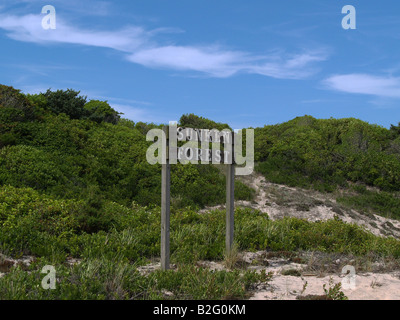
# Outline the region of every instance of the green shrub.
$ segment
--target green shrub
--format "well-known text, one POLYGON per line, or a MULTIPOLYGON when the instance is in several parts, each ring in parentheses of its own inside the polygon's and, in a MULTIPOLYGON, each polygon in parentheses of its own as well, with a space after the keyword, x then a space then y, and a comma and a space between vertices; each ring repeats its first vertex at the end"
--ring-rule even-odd
POLYGON ((0 85, 0 122, 7 123, 6 121, 14 122, 15 121, 30 121, 35 119, 35 112, 33 107, 29 101, 20 91, 8 86, 0 85))
POLYGON ((179 125, 183 127, 186 127, 202 129, 210 129, 208 130, 216 129, 221 131, 224 129, 231 129, 228 124, 220 123, 211 120, 192 114, 184 114, 186 115, 182 115, 179 121, 179 125))
POLYGON ((182 266, 178 270, 165 272, 156 271, 147 276, 140 274, 134 265, 128 263, 115 254, 114 259, 107 259, 103 258, 90 260, 85 260, 80 264, 73 267, 60 264, 55 266, 57 282, 55 290, 43 290, 40 285, 44 275, 40 273, 43 266, 54 262, 45 260, 34 263, 30 268, 30 272, 25 272, 19 267, 13 268, 11 272, 0 279, 0 300, 113 300, 186 299, 204 300, 239 299, 247 298, 249 295, 248 291, 252 284, 269 281, 270 276, 264 273, 258 273, 249 271, 241 274, 237 271, 230 272, 224 271, 212 271, 192 266, 182 266), (166 291, 173 293, 168 297, 164 296, 166 291))
POLYGON ((363 210, 367 209, 370 213, 372 211, 381 215, 387 217, 394 219, 400 219, 400 200, 399 196, 395 194, 382 191, 381 192, 373 191, 369 191, 365 189, 361 188, 357 188, 361 194, 355 195, 350 195, 338 197, 337 201, 358 210, 363 210))
POLYGON ((86 103, 86 97, 82 96, 79 96, 80 92, 72 90, 72 89, 52 91, 49 88, 44 95, 47 100, 47 106, 51 112, 57 115, 63 113, 67 115, 72 119, 81 119, 87 116, 87 113, 84 107, 86 103))
POLYGON ((91 100, 91 101, 85 104, 84 108, 88 111, 88 115, 87 117, 88 119, 99 123, 103 122, 107 122, 113 124, 117 124, 120 118, 119 113, 112 108, 111 107, 106 101, 91 100))
POLYGON ((60 169, 52 159, 51 155, 39 149, 32 147, 20 145, 15 146, 8 146, 0 150, 0 184, 3 185, 10 184, 8 185, 30 187, 40 190, 45 190, 54 186, 65 183, 65 178, 60 169))

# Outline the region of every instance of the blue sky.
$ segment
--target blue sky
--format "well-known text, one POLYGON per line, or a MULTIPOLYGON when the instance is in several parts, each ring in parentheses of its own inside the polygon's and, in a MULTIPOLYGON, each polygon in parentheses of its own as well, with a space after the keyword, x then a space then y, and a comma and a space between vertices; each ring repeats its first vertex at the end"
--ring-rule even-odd
POLYGON ((354 117, 387 127, 400 121, 400 2, 396 0, 373 1, 369 0, 251 0, 178 0, 84 1, 38 0, 0 1, 0 83, 13 86, 27 93, 43 92, 50 88, 79 90, 90 99, 106 100, 127 118, 137 121, 164 123, 179 119, 183 113, 193 113, 221 122, 227 122, 234 128, 280 123, 307 114, 319 118, 337 118, 354 117), (42 30, 41 21, 45 15, 41 13, 42 7, 49 4, 55 7, 57 15, 57 30, 42 30), (342 8, 346 5, 353 5, 357 11, 357 30, 342 29, 342 8))

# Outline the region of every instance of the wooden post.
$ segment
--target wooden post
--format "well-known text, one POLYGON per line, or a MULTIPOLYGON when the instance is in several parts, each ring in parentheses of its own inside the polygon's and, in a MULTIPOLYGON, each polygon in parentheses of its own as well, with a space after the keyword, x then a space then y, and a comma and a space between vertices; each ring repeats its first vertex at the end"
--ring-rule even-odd
POLYGON ((234 189, 235 171, 235 167, 232 156, 232 163, 227 165, 226 186, 226 252, 228 255, 231 250, 233 244, 234 234, 234 189))
POLYGON ((162 165, 162 172, 161 195, 161 267, 162 271, 167 271, 170 267, 170 167, 168 151, 169 151, 169 144, 168 127, 164 127, 164 131, 166 135, 166 163, 162 165))

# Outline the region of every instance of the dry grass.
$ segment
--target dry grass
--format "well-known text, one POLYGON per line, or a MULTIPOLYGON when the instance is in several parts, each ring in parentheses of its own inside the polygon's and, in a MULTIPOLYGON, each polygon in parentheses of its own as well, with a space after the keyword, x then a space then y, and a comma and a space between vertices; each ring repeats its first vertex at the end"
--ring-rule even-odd
POLYGON ((314 252, 303 252, 298 254, 301 260, 306 261, 305 264, 304 272, 314 274, 318 274, 322 276, 329 274, 341 274, 343 267, 349 265, 354 266, 357 273, 367 272, 382 273, 392 272, 400 269, 400 260, 392 257, 382 257, 377 255, 371 254, 364 256, 356 256, 349 254, 314 252))
POLYGON ((226 268, 230 270, 234 269, 237 264, 239 261, 240 260, 238 247, 236 243, 235 242, 232 246, 230 251, 224 253, 224 263, 223 263, 226 268))

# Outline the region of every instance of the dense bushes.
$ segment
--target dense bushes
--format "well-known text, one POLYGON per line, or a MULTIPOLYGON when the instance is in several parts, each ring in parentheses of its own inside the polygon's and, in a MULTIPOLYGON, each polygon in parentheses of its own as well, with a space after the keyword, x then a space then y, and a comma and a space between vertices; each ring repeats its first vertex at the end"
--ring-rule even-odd
POLYGON ((116 125, 120 118, 119 113, 114 110, 106 101, 91 100, 90 102, 86 103, 84 107, 87 112, 87 118, 98 123, 105 122, 111 123, 116 125))
MULTIPOLYGON (((110 259, 117 254, 131 262, 142 264, 149 258, 160 255, 160 209, 141 207, 135 204, 130 208, 106 201, 99 206, 91 201, 56 200, 42 195, 31 189, 19 189, 11 187, 3 187, 0 191, 0 251, 20 255, 24 253, 47 257, 62 262, 68 256, 91 259, 102 257, 110 259), (93 230, 86 230, 87 226, 92 226, 93 230), (96 216, 94 209, 101 213, 96 216)), ((240 250, 255 250, 294 251, 298 250, 349 253, 359 255, 373 254, 400 258, 400 242, 392 238, 385 239, 375 236, 356 225, 351 225, 339 220, 333 220, 314 223, 294 218, 287 218, 276 221, 269 220, 268 215, 254 210, 237 208, 236 212, 235 239, 240 250)), ((223 259, 225 244, 225 211, 215 211, 200 215, 195 210, 181 209, 172 211, 171 222, 171 258, 174 263, 190 263, 206 259, 223 259)))
POLYGON ((105 122, 116 124, 120 119, 119 113, 110 106, 107 101, 91 100, 87 103, 87 97, 79 95, 80 91, 75 91, 71 89, 52 91, 49 89, 46 93, 34 94, 28 94, 27 99, 31 105, 39 111, 47 110, 56 115, 65 114, 71 119, 87 119, 98 123, 105 122))
POLYGON ((393 219, 400 220, 400 197, 392 193, 382 191, 380 192, 372 191, 364 189, 365 190, 360 190, 357 194, 353 195, 344 195, 337 198, 338 202, 345 204, 355 209, 363 211, 367 211, 367 213, 377 213, 383 216, 393 219))
POLYGON ((179 121, 179 125, 183 127, 195 128, 204 129, 216 129, 222 131, 220 130, 227 129, 231 129, 228 124, 219 123, 193 114, 184 114, 186 115, 182 115, 179 121))
POLYGON ((136 300, 166 299, 165 292, 171 293, 167 299, 188 299, 211 300, 244 299, 249 296, 248 291, 250 286, 259 282, 267 282, 271 277, 264 272, 249 271, 243 272, 236 270, 232 272, 226 271, 215 271, 199 268, 191 265, 187 266, 182 266, 177 270, 165 272, 156 271, 148 275, 141 274, 135 266, 115 255, 113 259, 100 258, 91 260, 85 260, 80 264, 73 267, 65 265, 57 265, 57 284, 55 290, 43 290, 37 285, 42 282, 43 275, 39 272, 46 262, 44 261, 34 263, 30 268, 29 273, 24 271, 20 268, 15 268, 8 274, 0 280, 0 299, 11 300, 136 300))
POLYGON ((58 115, 59 114, 64 113, 72 119, 81 119, 85 117, 87 113, 84 107, 87 101, 87 98, 83 96, 79 96, 79 92, 69 89, 65 91, 61 90, 54 91, 54 92, 49 89, 44 95, 47 101, 47 106, 49 110, 58 115))
POLYGON ((398 211, 400 184, 400 139, 398 135, 398 126, 392 126, 390 130, 355 119, 336 119, 318 120, 309 116, 297 118, 286 123, 256 129, 255 136, 255 148, 257 164, 256 169, 265 175, 268 180, 278 183, 306 188, 311 188, 325 192, 332 192, 336 190, 345 188, 349 190, 351 185, 355 184, 374 187, 373 190, 357 195, 338 195, 338 201, 362 211, 375 213, 399 219, 400 215, 398 211))
POLYGON ((20 91, 8 86, 0 85, 0 148, 10 145, 16 144, 19 136, 16 128, 19 124, 35 120, 36 118, 35 110, 29 101, 20 91))
POLYGON ((297 118, 286 123, 256 129, 255 137, 256 159, 259 163, 257 169, 272 181, 305 187, 312 186, 321 190, 332 191, 338 186, 346 186, 348 181, 364 183, 388 191, 400 191, 400 151, 392 133, 395 129, 389 130, 354 119, 337 119, 318 120, 308 116, 297 118))
POLYGON ((25 121, 34 120, 35 116, 34 109, 27 98, 17 90, 11 87, 0 85, 0 122, 4 124, 8 122, 25 121))
MULTIPOLYGON (((30 239, 40 239, 48 244, 53 234, 45 230, 28 227, 30 223, 41 221, 43 211, 50 210, 46 215, 62 225, 54 229, 63 231, 58 235, 71 235, 68 244, 57 238, 49 248, 62 244, 60 252, 78 253, 83 241, 122 241, 120 232, 139 247, 129 246, 129 257, 133 259, 158 253, 158 207, 160 200, 160 167, 148 165, 145 152, 150 143, 144 138, 149 129, 160 127, 153 124, 134 123, 128 120, 114 121, 118 116, 106 102, 96 101, 89 102, 77 92, 70 90, 28 96, 28 100, 18 92, 7 87, 2 101, 17 113, 25 109, 41 115, 33 121, 16 117, 12 127, 5 127, 10 123, 1 119, 3 145, 0 151, 0 184, 7 188, 32 188, 40 192, 35 195, 39 200, 33 201, 30 213, 16 225, 24 232, 35 232, 30 237, 20 238, 18 248, 30 248, 37 254, 30 239), (138 209, 133 216, 130 208, 133 202, 153 209, 138 209), (83 116, 85 109, 95 115, 93 119, 83 116), (27 104, 21 109, 15 103, 15 98, 27 104), (59 202, 50 205, 44 198, 59 202), (42 209, 37 209, 41 202, 45 204, 42 209)), ((310 186, 327 191, 333 191, 337 185, 344 186, 348 181, 363 182, 387 191, 376 194, 364 193, 342 201, 354 206, 364 203, 383 214, 397 216, 398 198, 388 191, 399 189, 400 179, 399 155, 396 145, 395 129, 389 130, 354 119, 334 120, 318 120, 307 116, 279 125, 256 128, 256 159, 259 163, 258 169, 273 181, 291 185, 310 186)), ((314 245, 335 250, 333 239, 321 234, 322 245, 300 236, 309 232, 315 235, 314 225, 295 220, 271 223, 263 215, 247 213, 246 221, 241 220, 243 215, 238 216, 238 240, 242 248, 309 249, 314 245), (297 233, 299 225, 303 229, 297 233)), ((218 167, 199 165, 177 165, 172 167, 172 183, 171 190, 173 210, 186 207, 196 208, 225 202, 225 178, 218 167)), ((181 219, 197 222, 178 229, 173 235, 179 239, 190 239, 194 233, 201 237, 187 246, 178 241, 179 247, 175 253, 176 258, 192 256, 183 250, 195 252, 201 258, 216 257, 222 253, 221 248, 223 222, 217 214, 211 214, 202 220, 188 209, 189 213, 181 219)), ((193 115, 184 115, 180 121, 180 125, 221 129, 227 126, 193 115)), ((254 192, 240 182, 236 182, 235 199, 251 200, 254 192)), ((11 238, 2 238, 3 244, 12 249, 11 238)), ((3 220, 10 213, 3 205, 3 220)), ((102 250, 100 246, 90 246, 91 250, 102 250)), ((16 191, 19 198, 22 192, 16 191)), ((9 229, 6 234, 13 234, 9 229)))
MULTIPOLYGON (((146 134, 150 129, 160 127, 153 124, 135 123, 128 120, 120 121, 118 113, 105 101, 92 100, 86 103, 86 97, 80 96, 78 92, 70 89, 53 91, 49 90, 45 93, 25 97, 16 90, 5 86, 8 99, 3 99, 11 109, 0 108, 3 112, 0 118, 0 149, 0 169, 0 183, 21 187, 31 187, 57 197, 72 199, 81 199, 86 201, 89 194, 96 193, 96 197, 117 202, 129 206, 133 200, 143 205, 158 205, 160 201, 160 192, 161 170, 159 166, 149 165, 146 160, 146 151, 150 143, 146 141, 146 134), (20 103, 40 116, 34 121, 26 122, 21 108, 15 108, 18 104, 16 98, 20 103), (10 125, 10 116, 15 121, 10 125)), ((178 165, 173 168, 172 194, 174 206, 197 206, 214 205, 225 201, 225 180, 217 168, 210 166, 188 166, 178 165)), ((236 196, 240 199, 250 199, 252 194, 249 188, 238 182, 236 196)), ((88 223, 84 229, 94 231, 105 227, 88 223)), ((90 210, 92 203, 87 208, 93 216, 96 209, 90 210)), ((219 125, 203 118, 201 120, 219 125)))
POLYGON ((49 190, 56 185, 65 184, 66 181, 60 169, 52 159, 52 155, 44 151, 34 147, 22 145, 6 147, 0 150, 0 184, 3 185, 24 186, 34 188, 38 190, 49 190))
MULTIPOLYGON (((32 187, 58 197, 82 199, 95 189, 98 196, 125 205, 135 201, 143 205, 158 205, 160 200, 160 167, 148 165, 145 154, 150 143, 145 140, 146 133, 158 125, 119 119, 119 114, 105 101, 94 100, 87 102, 87 98, 72 89, 52 91, 36 95, 24 95, 11 87, 1 86, 0 95, 0 154, 0 183, 21 187, 32 187)), ((387 192, 400 191, 400 139, 397 125, 389 130, 354 119, 337 119, 319 120, 307 115, 282 124, 255 129, 255 143, 256 169, 274 182, 295 186, 312 187, 318 190, 332 192, 339 186, 344 187, 350 182, 364 183, 387 192)), ((214 205, 225 201, 225 178, 215 166, 177 165, 172 168, 172 203, 176 207, 214 205)), ((198 128, 219 129, 230 128, 227 124, 219 123, 191 114, 181 116, 180 125, 198 128)), ((250 200, 253 196, 251 189, 236 181, 236 199, 250 200)))
MULTIPOLYGON (((40 257, 31 265, 29 274, 17 267, 0 279, 0 298, 31 299, 163 299, 163 290, 173 291, 175 298, 213 299, 245 297, 249 284, 266 280, 266 275, 253 272, 215 272, 193 266, 200 259, 223 259, 225 243, 225 211, 213 211, 199 215, 198 208, 223 203, 225 199, 225 178, 219 166, 177 165, 172 166, 171 261, 178 265, 178 270, 164 273, 158 271, 143 277, 136 268, 160 253, 160 166, 150 166, 146 160, 146 151, 150 143, 145 138, 147 131, 161 126, 121 119, 106 101, 88 101, 72 89, 25 96, 13 88, 0 86, 0 252, 17 257, 28 254, 40 257), (57 265, 57 277, 62 285, 51 291, 37 290, 41 278, 39 267, 46 264, 57 265), (67 257, 81 258, 82 263, 73 267, 64 264, 67 257)), ((317 120, 311 117, 301 117, 283 124, 256 129, 255 140, 257 168, 271 181, 297 186, 310 187, 333 192, 337 186, 346 186, 349 181, 357 182, 352 196, 342 196, 337 200, 357 208, 366 206, 384 215, 400 218, 400 200, 393 191, 400 191, 400 138, 395 125, 389 130, 354 119, 334 120, 317 120), (365 188, 365 184, 384 190, 378 192, 365 188)), ((235 240, 239 250, 298 250, 349 253, 359 255, 372 254, 400 258, 400 243, 397 239, 376 237, 359 226, 347 224, 337 219, 315 223, 293 218, 271 221, 266 214, 248 209, 237 208, 235 216, 235 240)), ((221 129, 230 127, 192 114, 182 116, 179 125, 198 128, 221 129)), ((252 200, 254 191, 237 181, 235 187, 235 199, 252 200)))

